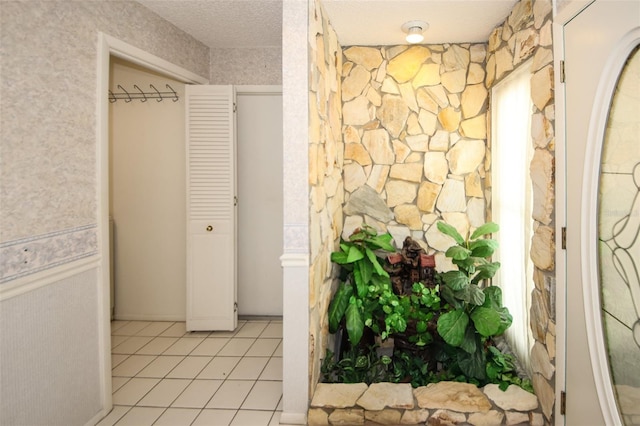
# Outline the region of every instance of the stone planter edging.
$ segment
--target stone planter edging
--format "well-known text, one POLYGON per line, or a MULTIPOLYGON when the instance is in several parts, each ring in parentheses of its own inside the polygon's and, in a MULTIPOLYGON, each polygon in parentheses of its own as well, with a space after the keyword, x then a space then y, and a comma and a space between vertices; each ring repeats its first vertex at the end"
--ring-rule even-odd
POLYGON ((502 425, 520 425, 543 426, 545 422, 536 396, 512 384, 504 393, 497 385, 491 384, 481 388, 471 384, 454 382, 440 382, 413 389, 409 383, 376 383, 368 386, 364 383, 348 384, 334 384, 318 383, 308 413, 308 426, 358 425, 448 425, 467 424, 477 426, 502 425))

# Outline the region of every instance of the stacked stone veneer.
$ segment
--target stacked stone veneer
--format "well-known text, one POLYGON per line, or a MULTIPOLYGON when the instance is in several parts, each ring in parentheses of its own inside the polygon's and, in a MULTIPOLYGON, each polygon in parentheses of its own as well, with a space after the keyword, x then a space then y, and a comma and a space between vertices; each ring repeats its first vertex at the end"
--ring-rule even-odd
POLYGON ((319 384, 309 410, 308 422, 309 426, 332 425, 363 425, 367 424, 398 425, 452 425, 459 424, 482 425, 543 425, 544 421, 536 396, 523 390, 519 386, 512 385, 505 391, 500 390, 498 386, 491 384, 481 388, 465 383, 441 382, 413 389, 410 384, 379 383, 368 386, 362 383, 356 384, 319 384))
POLYGON ((555 193, 554 178, 555 140, 554 125, 555 119, 553 82, 552 7, 550 0, 522 0, 515 6, 507 20, 493 31, 489 38, 486 68, 486 83, 489 88, 501 80, 513 70, 531 58, 531 93, 533 104, 531 136, 535 150, 530 168, 533 185, 533 209, 534 233, 531 243, 531 259, 534 265, 534 278, 535 288, 531 294, 530 323, 535 343, 531 352, 532 381, 546 419, 552 421, 555 398, 555 294, 556 290, 555 269, 555 218, 554 207, 555 193))
POLYGON ((546 422, 552 421, 554 398, 555 319, 554 238, 554 120, 551 15, 551 0, 524 0, 516 4, 508 19, 493 31, 487 44, 455 44, 371 47, 353 46, 342 49, 320 3, 310 0, 309 38, 310 86, 309 123, 310 217, 310 395, 319 377, 319 361, 330 341, 326 325, 327 307, 336 283, 336 269, 330 263, 330 253, 336 249, 340 234, 345 238, 363 222, 390 233, 399 247, 406 236, 411 236, 436 257, 439 270, 452 267, 443 253, 453 242, 437 230, 435 223, 441 219, 456 227, 463 235, 491 218, 490 144, 488 134, 490 117, 489 94, 491 87, 532 57, 532 137, 535 147, 535 154, 530 168, 533 181, 535 234, 532 241, 531 256, 535 266, 535 289, 532 296, 531 325, 536 342, 532 352, 533 381, 546 422))
POLYGON ((310 395, 313 395, 314 388, 319 378, 320 358, 324 358, 324 348, 331 347, 327 323, 327 314, 329 302, 336 285, 337 267, 331 263, 330 254, 337 249, 343 225, 344 186, 343 181, 343 159, 341 86, 340 71, 342 67, 342 51, 335 32, 329 23, 319 2, 309 1, 309 65, 309 149, 310 221, 309 225, 310 255, 309 299, 310 313, 309 317, 310 329, 310 395))
POLYGON ((452 245, 452 240, 438 232, 435 222, 442 219, 458 228, 463 235, 485 222, 488 200, 485 179, 490 166, 486 140, 488 96, 485 79, 486 44, 446 45, 345 48, 342 87, 344 138, 345 146, 344 185, 346 192, 344 238, 364 222, 393 235, 396 245, 401 246, 406 236, 411 236, 423 245, 427 251, 436 254, 439 269, 448 264, 443 252, 452 245))

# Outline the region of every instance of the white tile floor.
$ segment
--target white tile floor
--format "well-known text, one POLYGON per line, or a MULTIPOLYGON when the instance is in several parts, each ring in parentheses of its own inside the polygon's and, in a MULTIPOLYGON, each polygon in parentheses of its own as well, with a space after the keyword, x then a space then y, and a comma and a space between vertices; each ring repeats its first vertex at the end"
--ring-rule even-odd
POLYGON ((282 407, 282 320, 241 320, 235 332, 186 332, 185 322, 113 321, 111 325, 112 333, 112 380, 114 408, 110 414, 99 422, 97 426, 180 426, 184 425, 201 426, 234 425, 259 426, 278 425, 282 407))

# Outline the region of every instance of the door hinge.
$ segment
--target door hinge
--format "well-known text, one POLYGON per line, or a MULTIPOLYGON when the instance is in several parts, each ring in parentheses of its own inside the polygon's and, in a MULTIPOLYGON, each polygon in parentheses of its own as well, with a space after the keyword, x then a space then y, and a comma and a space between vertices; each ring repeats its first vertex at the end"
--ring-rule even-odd
POLYGON ((236 113, 237 111, 237 103, 234 102, 233 105, 233 112, 236 113))
POLYGON ((561 415, 565 415, 566 413, 566 393, 565 391, 561 391, 560 398, 560 413, 561 415))
POLYGON ((238 303, 236 302, 234 302, 234 312, 237 312, 238 308, 238 303))
POLYGON ((561 233, 562 231, 561 238, 561 247, 566 250, 566 227, 562 227, 561 233))
POLYGON ((234 206, 237 206, 238 204, 238 197, 236 196, 234 196, 234 206))
POLYGON ((560 77, 560 82, 563 83, 565 82, 566 75, 565 74, 565 61, 563 60, 561 60, 559 66, 560 64, 560 71, 559 69, 560 77))

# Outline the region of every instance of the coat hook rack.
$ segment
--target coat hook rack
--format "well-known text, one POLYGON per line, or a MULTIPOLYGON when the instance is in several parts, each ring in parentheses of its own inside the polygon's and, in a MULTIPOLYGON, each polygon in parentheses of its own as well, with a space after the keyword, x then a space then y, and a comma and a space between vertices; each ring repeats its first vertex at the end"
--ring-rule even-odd
POLYGON ((128 98, 124 100, 128 103, 132 101, 131 95, 120 85, 117 86, 117 87, 122 90, 127 97, 128 98))
POLYGON ((140 101, 142 102, 146 102, 147 100, 146 94, 136 85, 134 83, 133 87, 138 90, 143 97, 144 98, 140 101))
POLYGON ((173 88, 168 84, 166 84, 166 86, 173 94, 173 102, 177 102, 179 99, 177 94, 173 88))
POLYGON ((178 102, 179 97, 176 91, 168 84, 166 84, 166 88, 170 91, 160 91, 152 84, 149 85, 153 91, 147 92, 143 91, 138 85, 134 84, 133 87, 136 90, 129 92, 118 83, 117 87, 121 92, 114 92, 109 89, 109 102, 114 103, 119 100, 123 100, 128 103, 135 99, 139 100, 142 102, 146 102, 150 99, 156 99, 157 102, 161 102, 166 99, 170 99, 174 102, 178 102))

